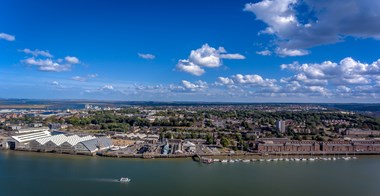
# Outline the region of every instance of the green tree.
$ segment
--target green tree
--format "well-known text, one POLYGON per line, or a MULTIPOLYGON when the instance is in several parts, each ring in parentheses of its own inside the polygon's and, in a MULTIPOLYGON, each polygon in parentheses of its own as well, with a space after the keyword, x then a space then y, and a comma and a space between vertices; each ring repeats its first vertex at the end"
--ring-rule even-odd
POLYGON ((222 137, 221 140, 221 145, 224 147, 228 147, 230 143, 229 139, 225 137, 222 137))

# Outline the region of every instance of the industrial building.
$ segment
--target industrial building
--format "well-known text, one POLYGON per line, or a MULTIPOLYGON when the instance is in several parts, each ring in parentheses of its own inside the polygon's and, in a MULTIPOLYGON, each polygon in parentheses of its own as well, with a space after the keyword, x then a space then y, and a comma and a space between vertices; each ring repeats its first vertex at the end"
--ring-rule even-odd
POLYGON ((75 135, 67 136, 62 134, 52 136, 31 141, 30 144, 30 151, 49 152, 65 153, 72 154, 93 154, 100 150, 104 150, 113 147, 111 139, 105 137, 97 138, 93 136, 86 136, 82 137, 75 135))
POLYGON ((0 147, 13 150, 23 150, 41 152, 52 152, 70 154, 86 154, 91 155, 101 150, 105 150, 113 147, 112 140, 106 137, 97 137, 89 135, 85 136, 60 134, 53 134, 45 128, 37 128, 29 129, 21 134, 15 135, 4 139, 0 147))
POLYGON ((80 142, 76 145, 75 146, 75 150, 76 154, 87 154, 91 155, 97 152, 97 151, 109 149, 109 148, 113 147, 113 145, 111 139, 106 137, 98 137, 100 138, 96 138, 89 140, 85 140, 87 141, 80 142))
POLYGON ((44 138, 51 136, 51 132, 44 130, 46 131, 41 131, 24 134, 12 136, 8 138, 5 142, 3 146, 8 149, 13 149, 11 150, 18 149, 23 149, 27 150, 30 148, 29 145, 31 141, 44 138))

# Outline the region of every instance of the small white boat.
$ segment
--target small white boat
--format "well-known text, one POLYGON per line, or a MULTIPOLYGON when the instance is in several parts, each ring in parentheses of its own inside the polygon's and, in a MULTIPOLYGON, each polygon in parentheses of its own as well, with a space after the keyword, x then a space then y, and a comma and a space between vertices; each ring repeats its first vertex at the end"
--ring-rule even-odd
POLYGON ((221 162, 223 163, 227 163, 229 161, 227 160, 222 160, 221 162))
POLYGON ((284 160, 288 162, 290 160, 288 158, 284 158, 286 159, 284 160))
POLYGON ((121 177, 123 178, 120 178, 119 182, 126 183, 130 182, 132 180, 126 177, 121 177))
POLYGON ((220 162, 220 160, 219 159, 215 159, 212 161, 216 162, 220 162))
POLYGON ((228 161, 231 163, 233 163, 236 162, 232 159, 228 161))
POLYGON ((245 159, 241 161, 244 163, 247 163, 251 161, 249 159, 245 159))

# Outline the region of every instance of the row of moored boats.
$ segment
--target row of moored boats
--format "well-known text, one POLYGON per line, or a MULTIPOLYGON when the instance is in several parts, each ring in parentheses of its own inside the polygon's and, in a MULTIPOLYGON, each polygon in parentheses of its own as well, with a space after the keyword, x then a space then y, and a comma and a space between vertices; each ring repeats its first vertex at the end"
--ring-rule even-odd
POLYGON ((246 163, 251 162, 272 162, 283 161, 287 162, 294 161, 315 161, 319 160, 326 161, 345 160, 354 160, 358 158, 354 156, 353 157, 347 156, 343 156, 345 157, 313 157, 303 158, 298 157, 284 158, 265 158, 257 159, 212 159, 210 158, 203 161, 205 163, 211 163, 216 162, 227 163, 242 162, 246 163))

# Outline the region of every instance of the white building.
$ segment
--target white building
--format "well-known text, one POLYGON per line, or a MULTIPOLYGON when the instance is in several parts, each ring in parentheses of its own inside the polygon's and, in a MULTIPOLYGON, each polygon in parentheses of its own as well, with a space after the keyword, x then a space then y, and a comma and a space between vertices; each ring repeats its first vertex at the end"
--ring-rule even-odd
POLYGON ((82 137, 75 135, 67 136, 63 134, 58 134, 60 135, 56 135, 36 140, 32 141, 30 145, 30 150, 35 151, 53 152, 70 153, 75 153, 75 149, 74 146, 78 143, 83 141, 90 140, 95 138, 97 137, 92 136, 88 136, 82 137))
POLYGON ((32 132, 35 132, 47 131, 50 129, 47 127, 33 127, 31 128, 21 128, 16 131, 17 134, 34 133, 32 132))
POLYGON ((101 138, 97 138, 81 142, 80 142, 76 145, 75 146, 75 152, 78 154, 87 154, 91 155, 96 153, 97 151, 101 150, 105 150, 110 148, 114 146, 113 145, 111 139, 107 137, 99 137, 101 138))
POLYGON ((17 135, 9 137, 5 143, 4 147, 6 148, 13 149, 29 149, 29 145, 31 141, 44 138, 51 136, 51 133, 48 131, 41 131, 37 132, 34 132, 25 134, 17 135))
POLYGON ((286 128, 285 121, 281 120, 280 120, 276 122, 276 127, 279 132, 284 133, 286 132, 286 128))

